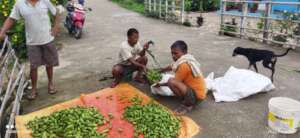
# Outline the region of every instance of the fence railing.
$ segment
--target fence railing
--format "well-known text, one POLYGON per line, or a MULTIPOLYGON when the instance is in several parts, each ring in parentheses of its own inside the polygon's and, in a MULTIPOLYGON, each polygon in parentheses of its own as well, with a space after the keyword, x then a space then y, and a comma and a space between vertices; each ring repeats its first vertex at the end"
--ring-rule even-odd
POLYGON ((168 18, 172 18, 171 15, 178 16, 179 16, 179 22, 183 23, 184 21, 184 4, 185 0, 144 0, 145 8, 145 12, 148 13, 156 13, 158 18, 168 20, 168 18))
POLYGON ((0 119, 1 133, 0 138, 2 134, 5 138, 10 138, 13 133, 16 133, 14 132, 15 126, 15 117, 20 114, 19 113, 21 105, 20 104, 23 94, 24 90, 27 85, 28 84, 26 80, 24 70, 25 72, 25 68, 24 64, 21 64, 16 56, 11 44, 7 37, 4 42, 1 49, 0 56, 0 119))
MULTIPOLYGON (((227 32, 225 33, 230 33, 236 35, 240 37, 249 38, 249 36, 246 32, 246 31, 251 30, 255 31, 260 32, 262 33, 262 37, 255 36, 251 36, 251 38, 255 38, 256 39, 261 40, 265 43, 271 42, 274 43, 282 45, 286 45, 294 47, 299 47, 300 45, 299 41, 300 39, 300 34, 296 34, 292 33, 289 34, 280 32, 270 29, 271 22, 274 21, 287 21, 299 26, 300 29, 300 18, 299 18, 295 20, 288 20, 284 18, 278 17, 280 18, 276 18, 273 16, 271 16, 272 8, 273 5, 285 5, 300 6, 300 2, 285 2, 263 1, 258 1, 236 0, 221 0, 220 12, 221 16, 220 30, 221 34, 224 34, 224 27, 233 27, 240 30, 238 31, 227 32), (249 4, 257 4, 262 5, 264 6, 264 10, 262 11, 262 15, 257 16, 249 15, 249 4), (263 25, 262 29, 246 27, 246 22, 248 18, 252 18, 256 19, 263 20, 263 25), (233 3, 240 4, 241 6, 240 13, 236 14, 236 13, 227 12, 227 3, 233 3), (283 42, 275 40, 271 38, 270 39, 270 35, 280 35, 284 37, 291 37, 294 41, 295 39, 294 43, 292 42, 283 42), (232 16, 236 18, 240 18, 240 22, 239 25, 234 25, 226 24, 225 21, 225 16, 232 16)), ((298 14, 300 14, 298 9, 298 11, 294 11, 298 14)))

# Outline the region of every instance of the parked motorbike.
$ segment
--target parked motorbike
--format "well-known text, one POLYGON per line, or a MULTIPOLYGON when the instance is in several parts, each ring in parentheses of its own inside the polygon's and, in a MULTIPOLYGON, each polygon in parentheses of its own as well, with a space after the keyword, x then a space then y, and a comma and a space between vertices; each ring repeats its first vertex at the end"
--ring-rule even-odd
POLYGON ((76 39, 80 39, 82 35, 83 27, 85 20, 85 15, 86 11, 91 11, 91 9, 90 8, 86 9, 80 4, 68 4, 66 8, 67 8, 68 13, 65 20, 65 26, 68 30, 69 34, 74 36, 76 39))

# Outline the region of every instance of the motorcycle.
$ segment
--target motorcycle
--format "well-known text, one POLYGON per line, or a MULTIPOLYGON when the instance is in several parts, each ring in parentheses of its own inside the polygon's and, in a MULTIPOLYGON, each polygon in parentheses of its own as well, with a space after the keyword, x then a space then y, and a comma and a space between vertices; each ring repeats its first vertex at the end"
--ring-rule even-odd
MULTIPOLYGON (((82 35, 83 26, 85 21, 85 14, 87 10, 80 4, 68 4, 66 8, 68 12, 68 13, 65 20, 65 26, 67 29, 70 35, 73 35, 76 39, 80 39, 82 35)), ((90 7, 89 9, 88 7, 88 11, 91 11, 90 7)))

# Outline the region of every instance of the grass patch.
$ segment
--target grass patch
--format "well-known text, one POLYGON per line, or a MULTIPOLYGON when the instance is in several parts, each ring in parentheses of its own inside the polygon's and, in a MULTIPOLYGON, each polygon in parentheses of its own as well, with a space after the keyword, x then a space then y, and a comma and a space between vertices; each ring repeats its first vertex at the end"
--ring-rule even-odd
POLYGON ((300 70, 293 70, 297 73, 300 73, 300 70))
POLYGON ((128 9, 135 12, 143 14, 145 13, 145 9, 143 1, 137 0, 110 0, 113 2, 124 8, 128 9))

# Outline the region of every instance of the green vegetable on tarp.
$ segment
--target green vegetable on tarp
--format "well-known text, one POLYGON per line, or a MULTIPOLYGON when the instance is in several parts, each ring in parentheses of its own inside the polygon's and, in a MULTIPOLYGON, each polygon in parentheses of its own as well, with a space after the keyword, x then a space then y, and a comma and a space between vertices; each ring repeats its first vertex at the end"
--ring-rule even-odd
POLYGON ((160 72, 156 69, 150 69, 152 70, 148 70, 146 73, 146 76, 149 81, 151 84, 159 82, 162 78, 162 76, 160 72))
POLYGON ((103 115, 100 114, 96 108, 90 107, 77 107, 73 107, 68 109, 61 110, 53 113, 48 116, 40 117, 28 122, 26 125, 28 128, 32 130, 32 136, 35 138, 87 138, 85 137, 92 138, 106 138, 106 133, 97 133, 97 127, 101 125, 105 124, 106 121, 103 115))
POLYGON ((151 102, 150 103, 143 105, 136 104, 132 106, 127 107, 125 110, 124 114, 123 114, 125 119, 126 119, 134 125, 135 129, 135 138, 136 136, 137 138, 138 134, 143 134, 145 138, 174 138, 178 137, 180 125, 180 120, 165 108, 155 103, 151 102))

